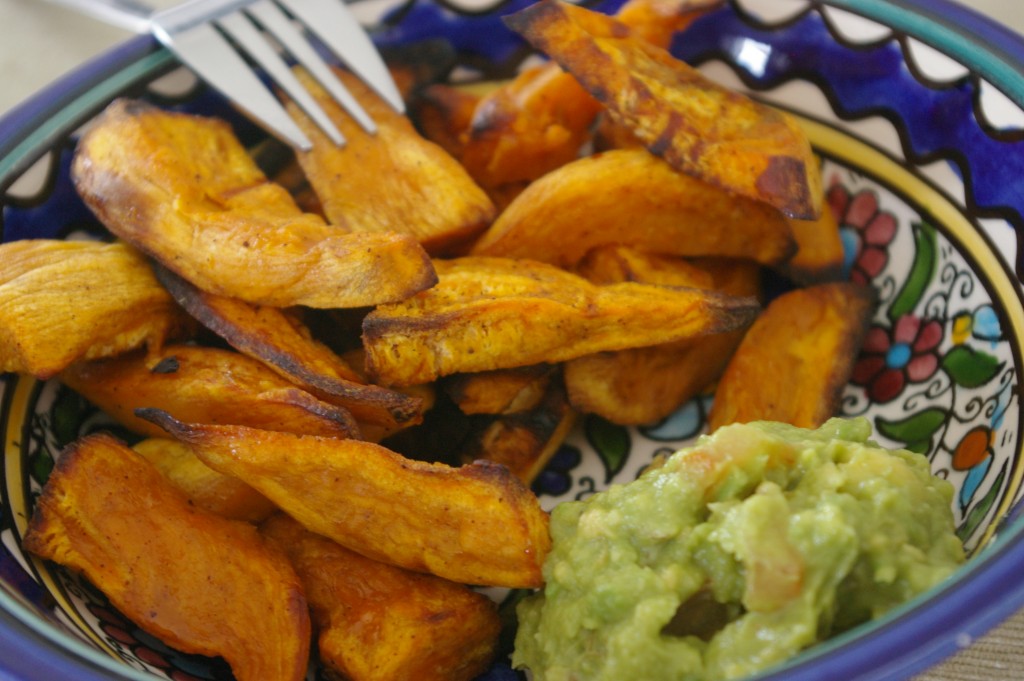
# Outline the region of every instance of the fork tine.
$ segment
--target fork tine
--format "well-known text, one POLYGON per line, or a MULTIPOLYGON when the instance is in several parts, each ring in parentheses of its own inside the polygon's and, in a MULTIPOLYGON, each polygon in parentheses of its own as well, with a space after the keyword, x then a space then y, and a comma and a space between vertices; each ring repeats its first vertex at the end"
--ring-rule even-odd
POLYGON ((357 122, 365 131, 371 134, 376 132, 376 124, 359 103, 348 91, 281 9, 270 0, 258 0, 253 4, 245 8, 245 12, 257 20, 263 28, 276 37, 287 50, 333 97, 357 122))
POLYGON ((249 19, 239 12, 232 12, 214 20, 216 24, 247 52, 252 59, 264 69, 270 78, 280 86, 327 135, 335 144, 341 146, 345 141, 343 136, 312 96, 298 81, 288 66, 281 57, 266 41, 249 19))
POLYGON ((399 113, 404 113, 404 102, 380 54, 356 18, 341 0, 277 0, 286 8, 342 60, 349 69, 376 92, 399 113))
POLYGON ((280 136, 288 143, 302 150, 309 150, 312 146, 311 142, 245 62, 223 36, 209 23, 200 23, 172 34, 154 20, 153 33, 178 59, 270 131, 280 136))

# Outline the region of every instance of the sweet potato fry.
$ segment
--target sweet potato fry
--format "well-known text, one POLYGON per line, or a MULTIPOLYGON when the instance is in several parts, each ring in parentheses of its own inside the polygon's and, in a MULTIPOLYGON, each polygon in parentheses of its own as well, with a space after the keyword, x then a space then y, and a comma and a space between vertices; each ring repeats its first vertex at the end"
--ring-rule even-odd
POLYGON ((474 92, 444 83, 437 83, 428 86, 418 93, 410 105, 411 113, 418 128, 426 138, 442 147, 454 158, 460 159, 466 142, 465 135, 469 128, 480 96, 474 92))
POLYGON ((83 573, 123 613, 145 631, 182 652, 224 657, 239 681, 299 681, 306 676, 311 634, 309 615, 300 580, 283 553, 268 544, 251 524, 222 518, 195 507, 148 462, 111 436, 94 434, 71 445, 60 458, 35 507, 23 544, 25 550, 83 573))
MULTIPOLYGON (((649 347, 593 354, 569 361, 564 365, 564 377, 571 404, 580 411, 597 414, 614 423, 629 425, 649 424, 664 418, 681 405, 704 390, 719 377, 743 336, 745 328, 693 339, 649 347)), ((708 259, 687 263, 678 259, 647 255, 621 247, 596 250, 585 261, 583 271, 603 282, 636 281, 666 285, 690 285, 735 296, 760 297, 760 267, 751 261, 724 259, 708 259)))
POLYGON ((806 428, 816 428, 835 413, 869 323, 875 302, 873 289, 845 282, 821 284, 788 292, 774 300, 751 327, 729 363, 717 388, 709 419, 709 427, 713 430, 723 425, 761 420, 779 421, 806 428))
POLYGON ((466 134, 460 160, 481 186, 491 188, 531 181, 577 158, 583 145, 590 138, 590 126, 603 107, 568 73, 551 62, 526 69, 509 82, 479 100, 466 134))
POLYGON ((695 289, 678 289, 629 283, 598 287, 573 274, 541 262, 485 257, 467 257, 434 263, 440 278, 439 285, 405 302, 378 307, 364 319, 363 332, 367 368, 373 378, 387 385, 408 385, 427 382, 449 374, 559 362, 596 352, 660 344, 743 327, 750 323, 760 307, 752 298, 735 298, 695 289))
POLYGON ((409 460, 373 442, 304 436, 237 426, 219 426, 183 423, 158 410, 148 409, 137 413, 165 428, 174 437, 190 445, 198 457, 215 469, 243 480, 261 492, 307 528, 365 556, 419 572, 428 572, 459 583, 515 587, 534 587, 542 583, 541 566, 550 546, 547 516, 532 493, 502 466, 481 463, 458 468, 409 460))
POLYGON ((168 480, 182 491, 196 506, 226 518, 256 523, 266 519, 276 511, 276 507, 261 494, 237 479, 217 472, 200 461, 187 445, 172 439, 164 437, 146 439, 133 445, 132 449, 156 467, 168 480))
POLYGON ((545 466, 565 439, 574 424, 576 414, 569 404, 561 381, 554 381, 549 383, 541 401, 531 409, 510 411, 478 425, 463 445, 461 455, 463 463, 468 464, 477 461, 484 460, 503 465, 525 484, 529 485, 545 466))
POLYGON ((134 410, 141 407, 153 407, 165 410, 180 418, 195 422, 240 424, 272 430, 282 430, 333 437, 358 437, 360 428, 345 409, 321 401, 282 378, 258 361, 231 351, 194 346, 174 345, 151 357, 136 353, 111 359, 73 365, 60 374, 60 380, 128 428, 139 434, 156 437, 166 435, 162 429, 147 421, 135 417, 134 410))
POLYGON ((550 383, 556 367, 549 365, 522 367, 451 376, 444 380, 444 390, 462 412, 469 415, 480 414, 510 414, 533 409, 540 403, 550 383))
POLYGON ((608 108, 609 115, 631 129, 652 150, 677 168, 737 194, 765 202, 793 217, 813 219, 821 212, 821 182, 808 141, 796 121, 784 113, 715 84, 665 50, 634 34, 626 25, 609 16, 557 0, 543 0, 505 18, 507 24, 575 76, 585 88, 608 108))
POLYGON ((276 372, 322 400, 346 408, 357 420, 390 429, 415 423, 422 418, 423 401, 419 398, 369 384, 338 355, 311 337, 309 332, 281 310, 204 292, 162 267, 157 267, 158 278, 181 306, 201 323, 224 339, 239 352, 262 362, 276 372))
POLYGON ((627 0, 614 15, 616 19, 629 27, 637 36, 658 47, 668 49, 675 34, 686 29, 696 20, 709 12, 726 4, 725 0, 627 0))
POLYGON ((839 280, 843 274, 844 252, 837 220, 827 202, 823 203, 821 217, 816 220, 790 220, 791 229, 797 244, 797 249, 794 256, 780 266, 781 272, 800 284, 811 284, 839 280))
POLYGON ((217 294, 269 306, 360 307, 402 299, 435 283, 428 256, 412 236, 389 233, 346 233, 343 227, 328 225, 318 216, 301 212, 285 189, 268 181, 224 122, 165 111, 137 102, 118 100, 110 105, 80 140, 71 171, 78 193, 107 228, 198 287, 217 294))
POLYGON ((615 150, 572 162, 532 183, 504 211, 473 247, 472 254, 535 259, 571 268, 592 249, 607 244, 625 244, 641 250, 683 256, 727 256, 752 259, 768 265, 785 261, 796 249, 789 223, 780 212, 762 203, 738 197, 673 169, 667 163, 642 149, 615 150))
POLYGON ((75 361, 111 356, 144 346, 157 351, 167 338, 190 328, 190 322, 155 278, 147 261, 128 245, 50 240, 21 240, 0 245, 0 371, 24 373, 48 379, 75 361))
POLYGON ((302 580, 318 635, 318 651, 321 662, 338 676, 351 681, 468 681, 485 672, 494 655, 501 624, 493 601, 467 587, 430 575, 415 573, 363 557, 329 539, 310 532, 285 514, 278 514, 261 525, 260 532, 285 551, 302 580))
POLYGON ((368 134, 323 90, 312 76, 300 69, 295 73, 347 139, 344 147, 337 146, 292 102, 287 108, 313 143, 312 150, 296 154, 321 202, 328 220, 356 232, 394 232, 412 235, 433 255, 458 252, 493 220, 495 210, 491 201, 460 164, 442 148, 420 136, 408 118, 395 112, 360 80, 346 72, 337 71, 339 77, 377 123, 377 134, 368 134))

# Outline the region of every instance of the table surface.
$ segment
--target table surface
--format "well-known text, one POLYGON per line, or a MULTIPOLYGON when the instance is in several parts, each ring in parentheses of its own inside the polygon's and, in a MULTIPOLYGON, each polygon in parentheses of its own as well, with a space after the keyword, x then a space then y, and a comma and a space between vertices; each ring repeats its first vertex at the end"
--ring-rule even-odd
MULTIPOLYGON (((4 26, 0 40, 0 73, 3 77, 0 93, 0 115, 65 73, 129 37, 129 33, 81 17, 40 0, 0 0, 0 26, 4 26), (40 57, 39 45, 48 46, 40 57)), ((973 642, 956 656, 918 677, 914 681, 1009 681, 1024 677, 1024 613, 1023 611, 983 637, 973 642)), ((1016 31, 1024 34, 1024 17, 1019 0, 961 0, 962 3, 991 16, 1016 31)), ((161 7, 174 4, 173 0, 150 0, 150 4, 161 7)))

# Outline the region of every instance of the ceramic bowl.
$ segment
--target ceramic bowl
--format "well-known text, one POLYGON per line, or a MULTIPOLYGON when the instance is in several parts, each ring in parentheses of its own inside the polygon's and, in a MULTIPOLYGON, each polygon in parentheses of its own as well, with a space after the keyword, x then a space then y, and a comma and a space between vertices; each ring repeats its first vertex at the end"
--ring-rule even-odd
MULTIPOLYGON (((1024 455, 1022 451, 1020 390, 1024 333, 1022 231, 1024 224, 1024 45, 1018 37, 960 6, 940 0, 736 0, 700 20, 673 43, 673 52, 719 81, 786 109, 802 120, 822 161, 828 200, 840 220, 849 278, 874 285, 881 301, 841 406, 842 415, 870 418, 880 443, 926 453, 936 474, 953 482, 956 529, 971 553, 969 561, 948 582, 880 619, 819 645, 762 679, 903 679, 949 655, 1024 604, 1024 520, 1020 516, 1024 455)), ((172 651, 114 611, 96 589, 71 573, 25 555, 19 546, 33 502, 62 447, 77 436, 107 425, 102 416, 61 385, 6 374, 0 381, 0 677, 19 679, 229 679, 225 664, 172 651)), ((68 164, 78 129, 117 95, 142 96, 165 106, 229 118, 247 143, 256 143, 263 133, 237 117, 219 97, 193 82, 153 40, 139 37, 77 71, 0 120, 0 238, 5 241, 35 237, 67 238, 103 234, 68 182, 68 164)), ((545 508, 634 477, 656 452, 675 449, 701 433, 709 402, 696 399, 659 424, 628 430, 595 418, 585 418, 534 485, 545 508)), ((525 0, 488 7, 459 7, 457 0, 356 3, 385 47, 442 37, 455 49, 462 79, 505 77, 515 71, 527 52, 500 22, 500 15, 527 4, 525 0)), ((517 678, 504 662, 498 662, 488 678, 517 678)), ((617 0, 597 5, 613 12, 617 0)))

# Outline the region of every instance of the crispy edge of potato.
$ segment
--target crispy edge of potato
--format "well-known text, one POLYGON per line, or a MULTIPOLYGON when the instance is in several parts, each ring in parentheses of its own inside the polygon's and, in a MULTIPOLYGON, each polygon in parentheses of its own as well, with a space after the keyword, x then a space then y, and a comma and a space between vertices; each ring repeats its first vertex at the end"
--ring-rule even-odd
POLYGON ((489 419, 464 442, 460 453, 463 463, 484 460, 504 465, 526 485, 530 485, 547 464, 569 434, 576 420, 576 413, 570 404, 560 379, 549 382, 540 402, 529 409, 512 411, 498 415, 494 419, 489 419))
POLYGON ((666 51, 634 34, 629 27, 609 16, 558 0, 542 0, 504 18, 507 25, 574 75, 585 88, 608 108, 610 115, 631 128, 650 149, 681 170, 745 196, 768 203, 792 217, 815 218, 819 213, 822 199, 821 182, 808 140, 795 120, 787 114, 718 85, 666 51))
POLYGON ((628 0, 615 12, 615 18, 632 29, 636 34, 648 42, 665 49, 669 48, 675 34, 683 31, 699 18, 726 4, 725 0, 628 0))
POLYGON ((806 428, 816 428, 836 412, 842 392, 848 381, 876 304, 874 289, 847 282, 832 282, 792 290, 774 299, 750 328, 719 381, 708 420, 710 431, 731 423, 765 420, 779 421, 806 428))
POLYGON ((188 345, 169 345, 160 352, 147 354, 132 353, 93 362, 81 362, 70 366, 59 374, 60 380, 129 429, 145 436, 158 437, 164 435, 163 430, 134 415, 134 410, 141 407, 156 407, 190 420, 229 423, 342 438, 360 437, 359 425, 346 409, 320 400, 286 380, 258 361, 230 350, 188 345))
POLYGON ((20 240, 0 245, 0 370, 27 374, 43 379, 52 377, 76 361, 109 357, 141 347, 156 351, 170 338, 185 335, 191 330, 191 323, 155 278, 148 263, 138 252, 124 243, 70 242, 55 240, 20 240))
POLYGON ((301 583, 284 554, 263 540, 253 525, 220 517, 197 508, 154 467, 113 436, 95 433, 70 444, 60 457, 35 506, 23 543, 24 550, 84 574, 121 612, 147 632, 182 652, 225 657, 239 681, 293 680, 306 678, 311 636, 309 614, 301 583))
POLYGON ((524 69, 512 79, 479 99, 468 128, 464 133, 460 161, 483 188, 492 188, 532 181, 578 157, 583 146, 589 140, 591 125, 603 107, 588 93, 571 74, 566 73, 555 63, 549 62, 524 69))
POLYGON ((551 365, 534 365, 530 366, 467 374, 459 374, 446 377, 443 381, 442 388, 463 413, 468 415, 483 414, 507 414, 530 410, 537 406, 543 398, 556 368, 551 365))
POLYGON ((318 635, 318 651, 321 662, 350 681, 383 681, 417 679, 424 681, 469 681, 485 671, 494 657, 501 624, 494 601, 465 586, 435 576, 413 572, 364 557, 311 531, 281 512, 260 525, 260 531, 287 554, 303 582, 318 635))
POLYGON ((184 443, 165 437, 151 437, 131 445, 133 450, 152 464, 173 484, 185 493, 187 497, 199 507, 223 517, 253 523, 262 522, 276 511, 276 507, 264 496, 244 483, 230 476, 223 475, 202 463, 184 443))
POLYGON ((72 180, 83 201, 110 231, 202 289, 259 304, 280 307, 299 305, 323 308, 360 307, 402 299, 436 282, 428 255, 413 237, 394 233, 348 233, 341 227, 327 224, 318 216, 302 212, 284 189, 268 181, 224 121, 166 111, 138 101, 119 99, 110 104, 92 123, 79 140, 72 164, 72 180))
POLYGON ((550 262, 565 268, 573 268, 591 249, 610 244, 624 244, 646 251, 683 256, 726 256, 748 258, 771 266, 786 261, 797 249, 789 222, 778 210, 757 201, 737 196, 672 168, 669 164, 642 148, 611 151, 580 159, 563 166, 530 184, 515 198, 474 245, 470 254, 523 258, 550 262))
POLYGON ((357 420, 390 429, 413 424, 421 420, 424 404, 421 398, 368 383, 339 356, 296 326, 281 310, 204 292, 165 268, 157 267, 157 276, 178 303, 197 320, 240 352, 262 362, 282 376, 323 400, 347 409, 357 420))
POLYGON ((843 277, 844 251, 838 222, 829 204, 823 203, 821 216, 816 220, 802 220, 790 219, 791 228, 798 248, 792 258, 778 266, 781 272, 794 281, 805 285, 839 280, 843 277))
POLYGON ((534 494, 503 466, 483 462, 459 468, 410 460, 372 442, 304 436, 237 426, 219 426, 182 423, 159 409, 139 409, 136 414, 161 426, 177 439, 188 443, 199 458, 215 469, 245 481, 309 529, 367 557, 466 584, 530 588, 542 583, 541 567, 550 547, 547 516, 534 494))
POLYGON ((691 289, 650 286, 631 282, 597 287, 580 277, 548 264, 533 261, 473 256, 435 263, 440 279, 438 286, 400 304, 378 307, 363 320, 363 336, 368 373, 382 383, 392 385, 424 383, 446 375, 544 363, 556 363, 595 352, 660 344, 743 327, 751 322, 761 307, 756 300, 691 289))

